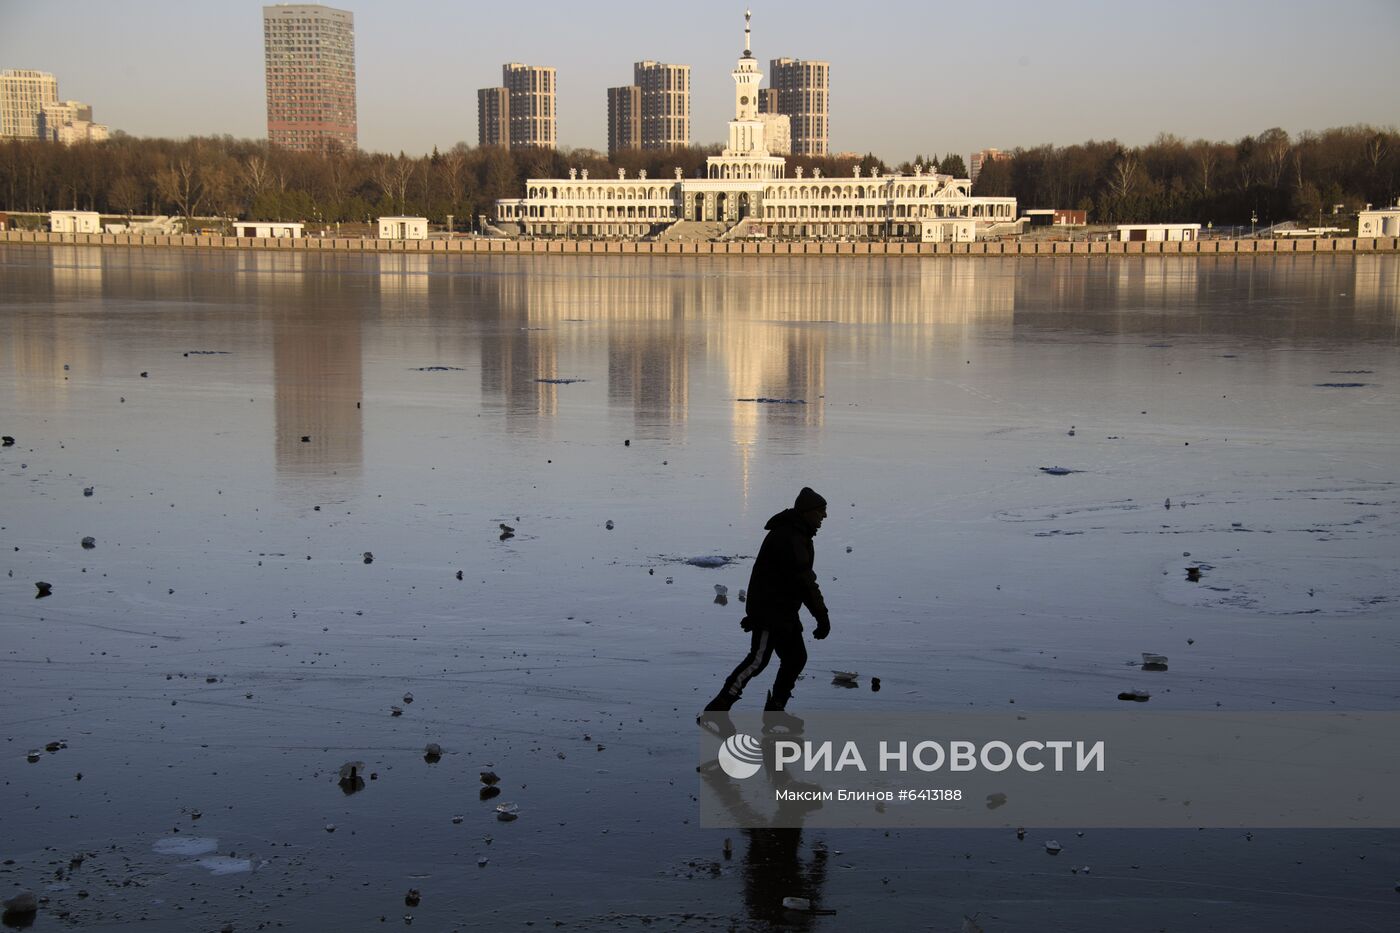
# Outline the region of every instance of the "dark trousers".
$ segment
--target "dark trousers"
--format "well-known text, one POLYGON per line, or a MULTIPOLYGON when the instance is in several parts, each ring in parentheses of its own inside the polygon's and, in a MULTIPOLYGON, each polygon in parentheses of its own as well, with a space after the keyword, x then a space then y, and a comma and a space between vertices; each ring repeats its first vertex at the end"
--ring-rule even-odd
POLYGON ((750 651, 726 680, 723 688, 706 709, 713 711, 728 711, 741 696, 748 682, 763 671, 774 653, 779 656, 780 666, 765 710, 783 711, 795 685, 807 661, 807 652, 799 623, 789 623, 778 623, 756 626, 752 632, 750 651))

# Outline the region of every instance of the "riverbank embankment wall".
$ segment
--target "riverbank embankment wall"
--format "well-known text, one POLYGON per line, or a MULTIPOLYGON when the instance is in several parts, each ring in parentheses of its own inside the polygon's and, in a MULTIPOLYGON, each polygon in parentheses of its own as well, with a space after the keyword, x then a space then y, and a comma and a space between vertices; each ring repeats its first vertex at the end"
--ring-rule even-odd
POLYGON ((1187 255, 1400 252, 1400 238, 1250 239, 1212 239, 1180 242, 1054 241, 987 241, 964 243, 865 242, 646 242, 586 240, 516 240, 465 238, 422 240, 397 240, 358 238, 276 238, 205 235, 81 234, 0 230, 0 243, 232 249, 283 249, 311 252, 397 252, 447 254, 721 255, 740 256, 1090 256, 1183 254, 1187 255))

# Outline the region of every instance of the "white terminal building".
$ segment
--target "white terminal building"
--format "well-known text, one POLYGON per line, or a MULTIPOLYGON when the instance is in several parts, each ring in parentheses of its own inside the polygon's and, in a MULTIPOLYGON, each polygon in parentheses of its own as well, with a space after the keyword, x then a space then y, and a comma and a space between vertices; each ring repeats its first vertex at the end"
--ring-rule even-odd
POLYGON ((671 226, 687 225, 704 238, 898 239, 931 242, 970 241, 1004 223, 1008 232, 1016 231, 1016 199, 971 197, 971 181, 916 167, 913 175, 862 175, 858 166, 851 177, 805 176, 799 167, 794 178, 787 178, 786 162, 767 135, 773 122, 758 110, 761 73, 751 50, 750 14, 746 12, 745 49, 732 74, 735 84, 735 117, 729 124, 727 144, 721 154, 707 159, 707 178, 683 178, 678 168, 673 179, 626 178, 621 169, 616 179, 589 179, 587 171, 571 170, 568 178, 528 180, 525 198, 496 201, 496 221, 530 237, 606 237, 632 239, 662 234, 671 226))

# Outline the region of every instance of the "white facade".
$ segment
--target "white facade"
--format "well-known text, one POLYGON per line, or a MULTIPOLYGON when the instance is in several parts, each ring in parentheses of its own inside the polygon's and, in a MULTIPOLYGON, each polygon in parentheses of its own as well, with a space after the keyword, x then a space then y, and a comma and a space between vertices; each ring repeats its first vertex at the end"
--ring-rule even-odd
POLYGON ((976 223, 972 220, 958 219, 954 220, 921 220, 920 225, 920 241, 933 243, 950 242, 974 242, 976 237, 976 223))
POLYGON ((732 226, 748 221, 736 234, 800 238, 890 239, 923 240, 927 235, 962 240, 967 228, 943 225, 925 230, 924 221, 970 220, 974 231, 1017 220, 1015 198, 972 198, 970 181, 916 167, 913 175, 864 176, 856 169, 851 177, 804 177, 801 168, 794 179, 786 178, 786 160, 775 152, 768 133, 775 128, 769 114, 759 113, 758 96, 762 76, 752 52, 746 13, 745 50, 733 72, 736 117, 730 122, 726 146, 720 155, 707 158, 706 178, 685 179, 678 168, 674 180, 649 180, 645 177, 590 180, 587 172, 571 171, 568 179, 529 179, 525 198, 497 201, 496 220, 517 225, 525 236, 642 237, 656 234, 679 220, 732 226))
POLYGON ((50 216, 50 228, 53 233, 101 233, 100 215, 96 212, 81 211, 51 211, 50 216))
POLYGON ((1400 236, 1400 205, 1386 209, 1361 211, 1358 216, 1358 225, 1357 236, 1361 238, 1382 237, 1395 237, 1400 236))
POLYGON ((422 240, 427 238, 428 219, 424 217, 386 216, 378 218, 379 239, 422 240))
POLYGON ((1175 241, 1193 241, 1199 239, 1200 223, 1190 224, 1133 224, 1117 226, 1118 238, 1121 242, 1139 241, 1152 242, 1175 241))
POLYGON ((0 137, 36 139, 40 137, 40 114, 44 105, 55 103, 58 99, 56 77, 50 73, 24 69, 14 70, 8 69, 0 72, 0 137))
POLYGON ((300 223, 274 222, 241 222, 234 223, 234 235, 238 237, 287 238, 299 238, 303 236, 304 224, 300 223))

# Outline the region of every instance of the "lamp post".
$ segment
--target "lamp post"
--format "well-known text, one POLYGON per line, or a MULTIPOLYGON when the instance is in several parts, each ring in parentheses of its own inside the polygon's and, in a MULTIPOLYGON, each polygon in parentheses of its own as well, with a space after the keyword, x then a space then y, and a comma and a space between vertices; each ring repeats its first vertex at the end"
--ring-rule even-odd
POLYGON ((1251 238, 1255 238, 1255 226, 1257 222, 1257 211, 1252 210, 1251 215, 1251 238))

